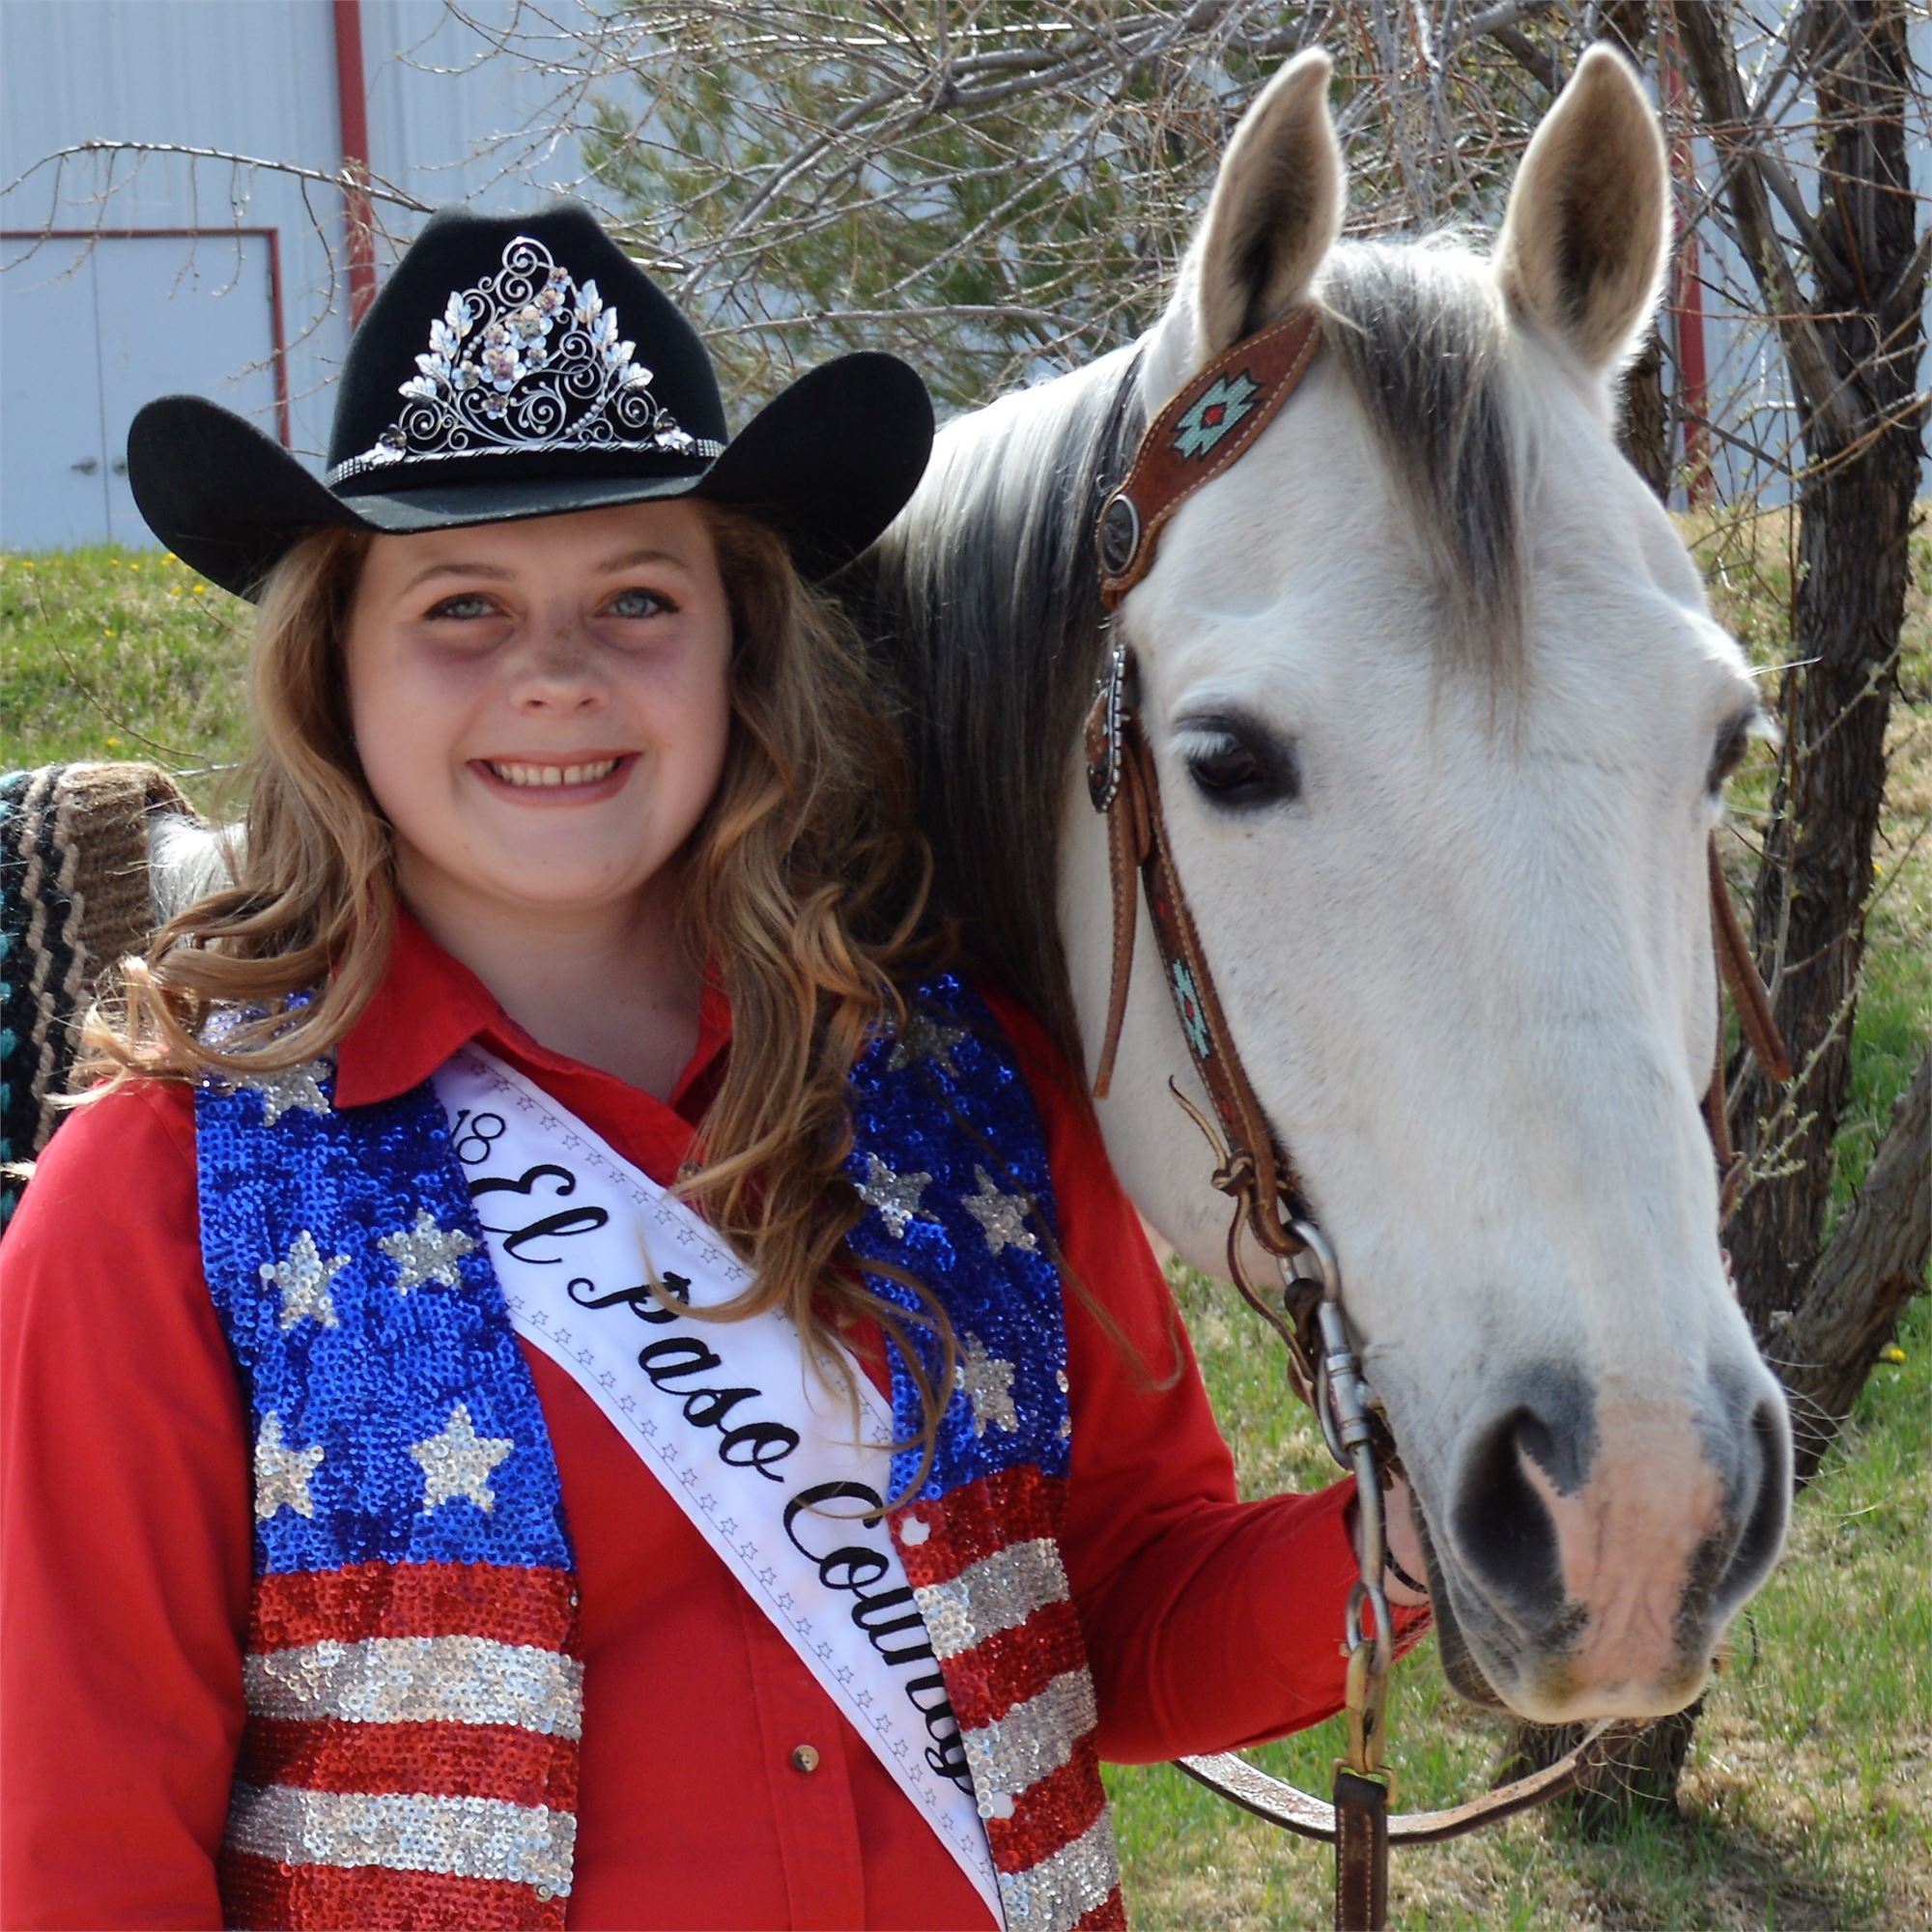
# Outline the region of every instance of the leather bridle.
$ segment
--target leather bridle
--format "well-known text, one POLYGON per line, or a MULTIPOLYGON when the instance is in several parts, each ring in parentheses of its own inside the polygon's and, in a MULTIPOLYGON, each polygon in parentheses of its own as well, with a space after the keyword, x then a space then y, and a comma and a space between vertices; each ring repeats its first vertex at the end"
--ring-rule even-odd
MULTIPOLYGON (((1393 1777, 1383 1767, 1383 1714, 1394 1641, 1383 1585, 1382 1493, 1399 1465, 1395 1443, 1361 1374, 1343 1315, 1341 1267, 1315 1218, 1297 1169, 1257 1097, 1230 1031, 1172 853, 1152 749, 1140 720, 1137 660, 1119 629, 1119 606, 1151 565, 1160 533, 1181 503, 1240 458, 1294 391, 1321 345, 1320 312, 1304 306, 1235 345, 1184 384, 1147 426, 1125 478, 1105 497, 1094 529, 1111 651, 1085 728, 1089 794, 1107 823, 1112 896, 1111 985, 1093 1094, 1108 1094, 1124 1018, 1140 905, 1144 900, 1196 1075, 1212 1107, 1212 1121, 1169 1084, 1214 1151, 1213 1182, 1234 1204, 1226 1250, 1230 1279, 1285 1341, 1293 1387, 1316 1411, 1332 1455, 1356 1480, 1358 1571, 1347 1612, 1349 1755, 1337 1765, 1333 1806, 1264 1775, 1231 1753, 1179 1759, 1180 1767, 1229 1800, 1286 1829, 1337 1845, 1336 1924, 1344 1932, 1378 1932, 1385 1923, 1389 1842, 1438 1842, 1574 1787, 1610 1724, 1598 1723, 1573 1751, 1548 1768, 1447 1811, 1390 1816, 1393 1777), (1278 1267, 1278 1294, 1255 1287, 1242 1250, 1249 1239, 1278 1267)), ((1719 998, 1729 988, 1745 1037, 1768 1077, 1786 1081, 1791 1070, 1712 842, 1707 863, 1719 998)), ((1729 1139, 1722 1028, 1702 1109, 1719 1172, 1720 1226, 1736 1202, 1746 1171, 1729 1139)))

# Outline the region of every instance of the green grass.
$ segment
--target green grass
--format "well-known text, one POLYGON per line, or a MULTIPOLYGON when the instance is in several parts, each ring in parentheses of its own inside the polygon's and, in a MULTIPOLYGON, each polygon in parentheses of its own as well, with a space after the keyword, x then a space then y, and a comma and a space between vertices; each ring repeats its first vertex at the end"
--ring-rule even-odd
MULTIPOLYGON (((1677 1820, 1647 1820, 1606 1839, 1584 1836, 1558 1812, 1529 1817, 1452 1844, 1398 1854, 1392 1897, 1397 1923, 1444 1927, 1909 1927, 1932 1921, 1932 1304, 1921 1298, 1903 1327, 1904 1363, 1880 1365, 1824 1469, 1799 1504, 1790 1554, 1749 1610, 1700 1725, 1677 1820)), ((0 559, 0 764, 93 757, 150 758, 179 773, 205 809, 244 744, 245 610, 156 553, 93 552, 0 559)), ((1892 775, 1875 881, 1850 1114, 1838 1143, 1837 1189, 1843 1199, 1861 1179, 1894 1101, 1932 1036, 1932 540, 1915 543, 1916 590, 1892 733, 1892 775)), ((1327 1923, 1328 1855, 1229 1808, 1169 1767, 1111 1771, 1131 1905, 1141 1927, 1312 1928, 1327 1923)), ((1332 1472, 1310 1425, 1287 1392, 1272 1342, 1225 1288, 1183 1277, 1177 1287, 1247 1494, 1325 1483, 1332 1472)), ((1454 1803, 1489 1781, 1504 1729, 1452 1697, 1426 1645, 1399 1670, 1390 1735, 1405 1806, 1454 1803)), ((1788 654, 1789 529, 1781 517, 1692 529, 1720 614, 1767 665, 1788 654)), ((1341 1743, 1332 1723, 1254 1754, 1275 1773, 1324 1790, 1341 1743)), ((1742 822, 1766 800, 1768 753, 1736 787, 1742 822)))
POLYGON ((221 770, 240 759, 246 742, 247 607, 208 583, 167 554, 102 548, 34 555, 0 554, 0 764, 10 769, 71 759, 131 759, 156 763, 176 774, 197 806, 212 807, 220 792, 221 770))

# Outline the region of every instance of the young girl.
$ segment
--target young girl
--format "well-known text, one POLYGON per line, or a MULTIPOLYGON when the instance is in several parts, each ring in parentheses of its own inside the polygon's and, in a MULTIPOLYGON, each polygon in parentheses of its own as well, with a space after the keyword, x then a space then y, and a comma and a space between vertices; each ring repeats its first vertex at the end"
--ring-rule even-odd
POLYGON ((1119 1923, 1119 1876, 1096 1763, 1229 1747, 1311 1722, 1339 1706, 1341 1606, 1353 1577, 1345 1491, 1241 1504, 1175 1312, 1076 1087, 1024 1014, 949 973, 926 932, 923 853, 863 660, 810 582, 868 545, 913 490, 932 428, 919 381, 889 356, 851 355, 797 382, 729 444, 709 361, 691 327, 583 211, 565 205, 513 223, 444 212, 424 228, 354 339, 323 482, 236 418, 192 398, 152 404, 130 437, 129 481, 160 539, 217 582, 258 599, 257 751, 235 884, 185 911, 127 973, 127 1012, 90 1036, 98 1091, 51 1143, 8 1238, 2 1321, 6 1925, 1033 1926, 1119 1923))

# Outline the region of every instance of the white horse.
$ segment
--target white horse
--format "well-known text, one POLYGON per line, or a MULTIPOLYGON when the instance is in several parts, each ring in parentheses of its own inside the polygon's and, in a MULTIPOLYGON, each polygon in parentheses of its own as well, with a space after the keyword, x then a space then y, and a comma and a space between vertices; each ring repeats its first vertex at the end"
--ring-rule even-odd
MULTIPOLYGON (((1091 525, 1147 420, 1192 373, 1298 302, 1323 308, 1324 343, 1303 385, 1243 457, 1181 506, 1122 612, 1180 875, 1246 1070, 1345 1266, 1347 1315, 1403 1452, 1422 1517, 1446 1667, 1460 1690, 1545 1721, 1665 1714, 1698 1694, 1722 1631, 1777 1556, 1789 1495, 1788 1416, 1734 1300, 1719 1251, 1714 1160, 1698 1112, 1719 1027, 1705 867, 1723 780, 1762 714, 1741 651, 1709 614, 1695 568, 1610 434, 1616 373, 1653 315, 1666 245, 1669 186, 1657 125, 1630 69, 1602 49, 1588 54, 1526 151, 1495 249, 1340 244, 1344 178, 1319 53, 1298 58, 1264 90, 1236 130, 1170 306, 1138 346, 955 422, 861 591, 882 658, 899 665, 944 883, 977 966, 1012 985, 1092 1069, 1109 990, 1109 865, 1083 778, 1078 727, 1102 660, 1091 525)), ((1198 1268, 1222 1272, 1229 1209, 1168 1082, 1203 1102, 1143 910, 1123 1042, 1101 1122, 1119 1174, 1149 1220, 1198 1268)))

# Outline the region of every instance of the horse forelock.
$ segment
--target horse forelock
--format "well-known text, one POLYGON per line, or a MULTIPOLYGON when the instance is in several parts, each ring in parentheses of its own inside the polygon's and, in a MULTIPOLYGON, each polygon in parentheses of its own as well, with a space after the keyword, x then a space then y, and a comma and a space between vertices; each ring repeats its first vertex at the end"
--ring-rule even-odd
POLYGON ((1436 635, 1458 657, 1512 685, 1522 675, 1526 610, 1520 412, 1511 405, 1508 358, 1511 329, 1488 262, 1449 236, 1420 242, 1343 243, 1329 253, 1316 292, 1330 321, 1323 344, 1346 374, 1412 514, 1409 530, 1429 551, 1449 606, 1436 635))

